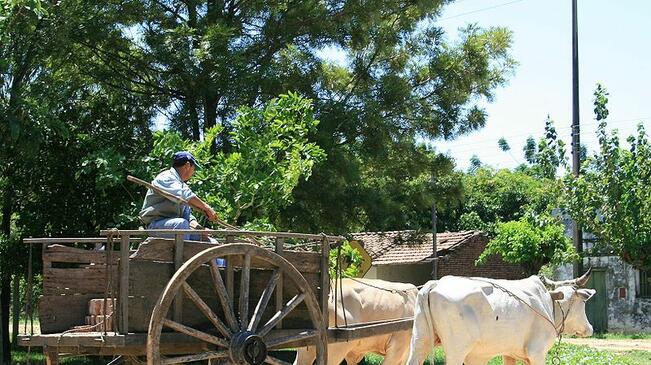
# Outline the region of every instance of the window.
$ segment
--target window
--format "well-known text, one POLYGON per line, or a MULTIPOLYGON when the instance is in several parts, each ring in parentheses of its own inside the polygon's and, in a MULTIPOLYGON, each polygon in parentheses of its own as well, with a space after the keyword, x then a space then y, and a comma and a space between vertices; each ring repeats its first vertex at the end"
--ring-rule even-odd
POLYGON ((651 271, 647 270, 646 271, 640 270, 639 273, 640 283, 639 281, 640 286, 640 290, 639 293, 640 297, 651 297, 651 271))

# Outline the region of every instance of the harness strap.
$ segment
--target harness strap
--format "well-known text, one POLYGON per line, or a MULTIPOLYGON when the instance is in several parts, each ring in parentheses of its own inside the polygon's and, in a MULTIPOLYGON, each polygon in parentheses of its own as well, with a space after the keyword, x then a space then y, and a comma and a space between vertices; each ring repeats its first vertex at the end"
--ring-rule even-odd
POLYGON ((347 278, 349 279, 363 285, 374 288, 380 290, 389 292, 394 293, 405 293, 414 290, 418 290, 424 286, 425 285, 418 286, 414 288, 404 289, 405 290, 391 289, 384 288, 377 286, 373 285, 351 277, 352 278, 347 278))
MULTIPOLYGON (((562 307, 559 302, 559 308, 562 314, 562 319, 561 323, 558 328, 554 322, 554 318, 550 319, 546 316, 541 313, 536 309, 524 300, 514 293, 506 288, 494 282, 475 277, 469 279, 482 282, 487 283, 496 288, 504 292, 511 297, 515 299, 525 305, 530 309, 537 315, 542 318, 551 325, 556 333, 557 337, 561 337, 562 332, 564 329, 565 321, 569 312, 565 313, 562 307)), ((552 309, 553 311, 552 316, 554 316, 555 304, 552 299, 552 309)))

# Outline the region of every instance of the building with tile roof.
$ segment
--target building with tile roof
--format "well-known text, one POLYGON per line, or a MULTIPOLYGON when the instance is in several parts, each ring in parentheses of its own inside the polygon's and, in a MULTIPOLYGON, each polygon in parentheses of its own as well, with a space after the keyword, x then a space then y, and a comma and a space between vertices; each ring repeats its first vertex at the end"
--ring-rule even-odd
MULTIPOLYGON (((433 251, 432 233, 409 230, 403 231, 369 232, 353 233, 352 238, 360 243, 368 252, 372 260, 371 268, 364 277, 403 282, 410 282, 416 285, 420 285, 431 279, 434 256, 433 251)), ((521 267, 505 263, 500 257, 491 257, 485 264, 476 266, 475 261, 484 250, 489 240, 485 233, 478 231, 462 231, 437 233, 438 276, 453 275, 486 277, 504 279, 518 279, 525 276, 524 272, 521 267)))

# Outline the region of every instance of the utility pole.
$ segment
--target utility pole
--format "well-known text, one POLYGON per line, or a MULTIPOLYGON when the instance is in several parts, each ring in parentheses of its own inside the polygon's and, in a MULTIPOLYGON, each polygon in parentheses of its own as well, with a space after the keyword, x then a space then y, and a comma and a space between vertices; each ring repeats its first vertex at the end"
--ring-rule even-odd
MULTIPOLYGON (((580 167, 580 133, 579 110, 579 73, 578 50, 578 34, 577 11, 577 0, 572 0, 572 53, 573 105, 572 136, 572 153, 573 161, 572 170, 575 177, 579 177, 580 167)), ((583 250, 582 231, 577 222, 575 220, 572 225, 573 227, 573 242, 577 252, 580 256, 579 260, 573 265, 574 277, 580 276, 583 271, 583 262, 582 254, 583 250)))
POLYGON ((436 172, 432 166, 431 179, 432 198, 431 217, 432 239, 432 247, 433 251, 432 258, 433 258, 432 265, 432 269, 431 276, 433 280, 438 280, 438 265, 437 242, 437 211, 436 198, 434 194, 436 190, 437 184, 436 172))
POLYGON ((431 275, 433 280, 438 280, 438 267, 437 244, 437 211, 436 202, 437 201, 433 200, 432 205, 431 217, 432 221, 432 232, 433 254, 433 258, 432 271, 431 275))

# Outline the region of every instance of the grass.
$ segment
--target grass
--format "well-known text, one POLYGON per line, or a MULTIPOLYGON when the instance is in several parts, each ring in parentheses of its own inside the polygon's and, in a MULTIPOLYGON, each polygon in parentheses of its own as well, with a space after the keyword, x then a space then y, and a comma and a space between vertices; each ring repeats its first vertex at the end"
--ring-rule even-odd
MULTIPOLYGON (((646 365, 651 364, 651 352, 639 351, 630 351, 622 353, 616 353, 608 351, 598 350, 585 346, 579 346, 565 343, 560 346, 560 350, 559 354, 560 364, 567 365, 646 365)), ((43 354, 35 351, 30 353, 23 351, 16 351, 12 353, 13 359, 12 364, 20 365, 33 364, 31 365, 44 364, 45 360, 43 354)), ((67 365, 97 365, 109 363, 110 358, 88 357, 62 357, 60 363, 67 365)), ((426 365, 441 365, 445 364, 445 357, 442 348, 436 348, 424 363, 426 365)), ((363 364, 368 365, 380 365, 382 361, 382 357, 378 355, 367 355, 363 364)), ((548 353, 546 364, 552 365, 552 357, 556 350, 556 346, 548 353)), ((489 365, 502 365, 501 357, 490 360, 489 365)))
MULTIPOLYGON (((607 351, 598 350, 585 346, 579 346, 568 344, 562 344, 559 353, 560 364, 567 365, 646 365, 651 364, 651 352, 639 351, 633 351, 622 353, 615 353, 607 351)), ((437 348, 428 358, 424 364, 427 365, 441 365, 445 364, 445 358, 442 348, 437 348)), ((365 359, 365 365, 380 365, 383 357, 376 355, 368 355, 365 359)), ((553 365, 552 359, 556 349, 556 345, 549 353, 546 360, 546 364, 553 365)), ((490 360, 489 365, 502 365, 501 357, 490 360)), ((523 363, 518 362, 519 365, 523 363)))
MULTIPOLYGON (((25 365, 29 364, 34 365, 41 364, 45 364, 45 357, 41 352, 13 351, 12 354, 12 365, 25 365)), ((109 362, 111 358, 89 357, 82 356, 74 357, 64 357, 62 356, 59 363, 66 365, 101 365, 109 362)))
POLYGON ((651 333, 634 333, 630 334, 618 333, 596 333, 591 337, 601 339, 614 339, 618 340, 623 339, 651 339, 651 333))

